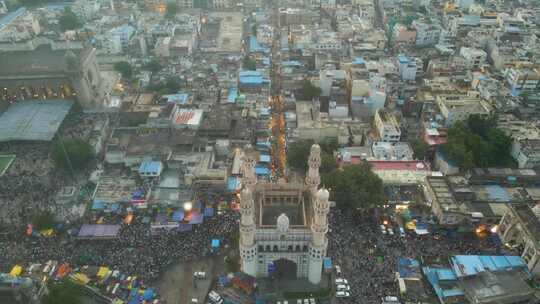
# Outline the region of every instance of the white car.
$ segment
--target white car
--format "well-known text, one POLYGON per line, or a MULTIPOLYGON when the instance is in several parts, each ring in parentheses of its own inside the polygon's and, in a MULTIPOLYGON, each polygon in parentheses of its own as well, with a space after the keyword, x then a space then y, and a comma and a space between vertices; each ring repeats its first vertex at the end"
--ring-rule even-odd
POLYGON ((207 278, 206 277, 206 276, 205 272, 200 272, 200 271, 198 272, 194 272, 193 276, 196 278, 201 279, 207 278))
POLYGON ((349 285, 339 284, 341 285, 337 285, 336 288, 339 291, 348 291, 350 290, 350 286, 349 285))
POLYGON ((404 227, 399 227, 399 231, 400 237, 405 237, 406 235, 405 236, 405 232, 403 228, 404 227))
POLYGON ((350 293, 347 291, 337 291, 336 293, 336 297, 339 298, 346 298, 350 297, 350 293))
POLYGON ((335 265, 335 268, 337 276, 341 276, 341 269, 339 265, 335 265))
POLYGON ((309 304, 309 299, 304 299, 303 302, 305 304, 309 304))
POLYGON ((310 298, 310 300, 309 298, 310 304, 316 304, 315 299, 314 298, 310 298))
POLYGON ((297 300, 296 304, 302 304, 302 300, 301 299, 297 299, 297 300))
POLYGON ((394 235, 394 232, 392 228, 388 228, 388 231, 389 235, 394 235))
POLYGON ((338 278, 336 279, 335 280, 335 284, 337 285, 341 284, 348 285, 348 281, 346 279, 342 278, 338 278))
POLYGON ((381 231, 383 234, 387 234, 386 227, 385 226, 381 224, 380 227, 381 231))

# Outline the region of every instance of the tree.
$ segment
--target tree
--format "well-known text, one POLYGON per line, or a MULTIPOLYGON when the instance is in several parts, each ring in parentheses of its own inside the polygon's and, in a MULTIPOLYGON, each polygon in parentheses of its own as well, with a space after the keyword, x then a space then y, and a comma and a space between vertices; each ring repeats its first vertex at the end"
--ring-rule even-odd
POLYGON ((178 12, 178 6, 176 2, 177 1, 171 1, 167 3, 165 17, 168 18, 174 18, 174 17, 178 12))
POLYGON ((318 87, 313 85, 308 79, 304 79, 302 83, 302 87, 300 93, 300 99, 302 100, 306 100, 310 101, 315 98, 320 96, 321 92, 322 92, 321 88, 318 87))
POLYGON ((414 158, 420 160, 424 160, 426 156, 428 148, 428 145, 423 141, 419 139, 415 139, 410 142, 414 155, 414 158))
POLYGON ((84 294, 80 286, 73 282, 65 279, 57 283, 51 283, 49 286, 49 292, 44 298, 42 302, 44 304, 78 304, 84 302, 84 294))
POLYGON ((448 131, 448 137, 447 141, 442 147, 442 151, 446 157, 454 161, 463 170, 468 170, 474 167, 514 167, 515 165, 510 154, 511 138, 495 126, 496 120, 494 117, 485 118, 477 115, 472 115, 465 121, 457 121, 448 131))
POLYGON ((124 61, 122 61, 114 63, 114 70, 120 73, 121 73, 122 77, 126 79, 131 79, 131 78, 133 74, 133 70, 131 66, 128 62, 124 61))
MULTIPOLYGON (((306 172, 308 168, 308 160, 310 153, 311 147, 315 142, 312 140, 299 140, 301 141, 294 142, 288 145, 287 152, 287 160, 288 166, 294 169, 306 172)), ((321 165, 320 170, 321 174, 327 173, 333 171, 337 167, 335 158, 333 157, 333 153, 335 150, 333 143, 333 140, 329 140, 319 144, 321 147, 321 165)))
POLYGON ((329 173, 322 175, 322 184, 329 189, 332 198, 336 203, 339 208, 350 210, 365 210, 383 205, 386 200, 383 189, 383 181, 372 171, 370 166, 366 161, 360 165, 356 166, 348 166, 343 169, 337 169, 329 173))
POLYGON ((146 63, 143 67, 143 69, 149 71, 154 72, 154 73, 159 71, 163 68, 159 62, 160 61, 154 60, 149 61, 151 62, 146 63))
POLYGON ((89 143, 79 138, 70 138, 68 139, 58 139, 53 145, 51 156, 56 166, 62 169, 79 170, 85 168, 87 165, 94 157, 93 148, 89 143))
POLYGON ((82 23, 72 10, 68 7, 66 7, 63 12, 62 16, 60 16, 58 20, 61 30, 64 31, 77 29, 82 27, 82 23))
POLYGON ((38 213, 33 216, 31 221, 34 229, 38 231, 49 229, 53 227, 54 227, 55 220, 55 216, 49 211, 44 211, 38 213))
POLYGON ((249 58, 251 57, 246 56, 243 60, 243 68, 247 70, 250 70, 255 71, 256 69, 256 63, 255 59, 249 58))

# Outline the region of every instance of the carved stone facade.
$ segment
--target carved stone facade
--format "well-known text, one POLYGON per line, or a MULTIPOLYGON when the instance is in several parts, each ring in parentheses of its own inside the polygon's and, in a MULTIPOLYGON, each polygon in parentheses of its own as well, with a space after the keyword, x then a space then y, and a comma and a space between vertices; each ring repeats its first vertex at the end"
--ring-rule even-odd
POLYGON ((282 181, 277 183, 257 182, 254 169, 256 159, 251 147, 246 148, 243 164, 243 189, 241 195, 240 251, 242 270, 246 273, 255 277, 277 276, 301 278, 307 278, 312 284, 318 284, 321 280, 323 260, 326 255, 328 241, 326 235, 328 228, 327 216, 329 211, 329 192, 325 189, 317 189, 320 182, 319 172, 320 162, 320 149, 319 145, 313 145, 311 151, 308 163, 309 169, 305 184, 289 183, 282 181))

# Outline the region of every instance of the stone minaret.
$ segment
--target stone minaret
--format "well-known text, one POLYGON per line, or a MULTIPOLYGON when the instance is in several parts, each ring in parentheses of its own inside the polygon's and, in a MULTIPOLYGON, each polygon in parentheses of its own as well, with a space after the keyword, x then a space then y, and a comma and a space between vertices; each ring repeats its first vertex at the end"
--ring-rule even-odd
POLYGON ((247 275, 256 276, 256 265, 257 250, 254 240, 256 225, 255 226, 254 215, 255 211, 253 197, 252 193, 257 182, 255 171, 255 166, 256 162, 253 156, 251 146, 248 145, 244 151, 242 167, 243 175, 242 183, 244 188, 241 193, 240 202, 241 221, 240 222, 240 242, 239 246, 242 265, 242 269, 247 275))
POLYGON ((308 277, 309 281, 313 284, 317 284, 320 283, 323 263, 323 259, 326 254, 327 246, 328 240, 327 242, 326 234, 328 230, 328 225, 327 216, 329 212, 329 192, 325 189, 320 189, 316 194, 314 201, 314 213, 311 226, 312 236, 312 242, 310 247, 310 251, 308 277))
POLYGON ((244 150, 244 155, 242 158, 242 172, 243 174, 242 183, 244 187, 247 187, 253 192, 255 184, 257 183, 257 178, 255 172, 256 159, 253 156, 253 148, 248 144, 244 150))
POLYGON ((314 144, 311 148, 310 155, 308 159, 308 164, 309 168, 308 173, 306 177, 305 182, 308 187, 310 191, 312 196, 314 196, 320 183, 319 168, 321 164, 320 147, 318 144, 314 144))

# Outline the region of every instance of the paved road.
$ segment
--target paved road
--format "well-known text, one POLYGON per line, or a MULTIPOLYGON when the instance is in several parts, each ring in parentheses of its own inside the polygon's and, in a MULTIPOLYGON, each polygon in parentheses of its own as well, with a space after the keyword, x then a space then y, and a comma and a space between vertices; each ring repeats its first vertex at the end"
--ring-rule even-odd
POLYGON ((156 285, 159 292, 167 304, 189 304, 192 298, 197 298, 200 304, 202 303, 208 292, 213 278, 220 274, 224 273, 224 269, 223 256, 215 256, 217 257, 205 258, 195 261, 179 263, 172 266, 166 271, 158 281, 156 285), (193 271, 202 271, 206 272, 207 278, 203 280, 199 279, 195 281, 193 279, 193 271))

